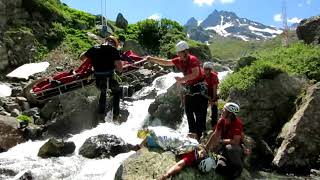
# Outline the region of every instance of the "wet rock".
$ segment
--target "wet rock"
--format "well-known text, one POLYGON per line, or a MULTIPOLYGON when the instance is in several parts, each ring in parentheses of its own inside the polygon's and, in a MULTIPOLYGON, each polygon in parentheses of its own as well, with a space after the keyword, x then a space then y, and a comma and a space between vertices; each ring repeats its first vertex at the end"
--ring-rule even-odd
MULTIPOLYGON (((245 162, 247 162, 247 167, 251 169, 254 169, 271 168, 272 164, 272 161, 274 157, 272 149, 269 146, 264 140, 259 139, 255 141, 252 138, 251 142, 252 141, 254 141, 249 148, 251 149, 251 154, 246 158, 245 162)), ((248 147, 247 144, 246 143, 246 147, 248 147)))
POLYGON ((306 94, 302 100, 302 104, 301 104, 296 112, 291 119, 283 126, 282 130, 277 139, 278 144, 280 145, 276 152, 275 157, 273 160, 273 164, 280 169, 288 172, 303 173, 308 173, 312 167, 316 167, 317 163, 317 160, 320 155, 320 136, 319 132, 320 126, 320 122, 318 121, 320 118, 320 83, 318 83, 308 88, 306 94))
POLYGON ((11 95, 12 97, 21 96, 23 95, 23 88, 20 86, 15 86, 17 87, 13 87, 12 90, 12 94, 11 95))
POLYGON ((35 140, 40 139, 44 136, 43 135, 47 130, 48 129, 44 126, 43 126, 39 125, 41 126, 30 124, 24 129, 24 137, 27 139, 35 140))
POLYGON ((38 107, 35 107, 30 109, 24 110, 22 114, 27 116, 32 117, 36 115, 40 115, 39 114, 40 111, 38 107))
POLYGON ((72 142, 66 142, 54 139, 55 138, 51 138, 41 147, 38 153, 38 156, 44 158, 56 157, 65 156, 74 152, 75 148, 75 144, 72 142))
POLYGON ((18 117, 21 113, 18 109, 15 109, 11 111, 11 116, 14 117, 18 117))
POLYGON ((17 172, 14 171, 9 169, 4 169, 0 168, 0 178, 1 176, 1 175, 8 176, 13 176, 17 175, 17 172))
POLYGON ((320 16, 317 16, 302 20, 296 30, 297 34, 299 39, 304 41, 305 43, 309 44, 313 43, 316 44, 320 44, 320 16))
POLYGON ((0 111, 0 115, 5 116, 11 116, 11 113, 9 113, 5 111, 0 111))
POLYGON ((113 157, 121 153, 125 153, 130 151, 131 149, 132 151, 132 145, 126 144, 122 139, 117 137, 113 135, 101 134, 103 135, 94 136, 87 139, 81 147, 78 153, 85 157, 90 159, 95 158, 108 158, 111 156, 113 157))
POLYGON ((24 104, 23 103, 27 102, 27 99, 24 97, 19 97, 21 96, 15 98, 15 102, 19 104, 20 106, 24 104))
POLYGON ((175 84, 169 88, 166 93, 158 95, 155 100, 149 107, 148 110, 151 116, 149 121, 151 124, 159 119, 162 125, 167 126, 171 128, 176 128, 182 121, 183 113, 183 109, 181 105, 181 98, 180 96, 181 88, 182 87, 177 84, 175 84))
POLYGON ((12 147, 16 145, 25 141, 26 140, 23 135, 23 134, 19 129, 20 126, 17 120, 14 118, 0 115, 0 148, 7 150, 12 147))
POLYGON ((320 170, 312 169, 311 168, 310 173, 315 176, 319 176, 320 178, 320 170))
POLYGON ((14 177, 14 179, 21 180, 33 180, 32 173, 30 170, 26 170, 28 171, 23 171, 18 174, 14 177))
POLYGON ((22 110, 26 110, 30 109, 30 104, 27 102, 23 102, 21 106, 22 110))
POLYGON ((43 119, 47 122, 48 130, 49 135, 57 136, 58 137, 62 137, 68 134, 73 134, 78 133, 85 129, 89 129, 96 126, 98 123, 99 118, 97 110, 98 110, 98 98, 99 91, 94 87, 88 87, 88 88, 61 95, 61 96, 55 98, 50 101, 41 109, 40 114, 43 119))
POLYGON ((7 111, 11 113, 13 111, 16 109, 20 111, 21 109, 19 105, 19 104, 11 102, 7 103, 6 102, 5 106, 4 106, 7 111))
MULTIPOLYGON (((166 172, 167 169, 173 165, 178 161, 173 153, 169 152, 160 153, 156 152, 143 148, 123 162, 121 166, 118 169, 115 176, 115 180, 122 180, 145 179, 157 179, 166 172)), ((200 172, 197 168, 191 167, 186 167, 182 171, 172 178, 172 180, 195 180, 193 179, 202 180, 209 180, 207 179, 216 180, 220 180, 227 179, 222 176, 217 174, 213 170, 208 173, 204 174, 200 172)), ((239 179, 251 179, 250 175, 245 169, 239 179)))

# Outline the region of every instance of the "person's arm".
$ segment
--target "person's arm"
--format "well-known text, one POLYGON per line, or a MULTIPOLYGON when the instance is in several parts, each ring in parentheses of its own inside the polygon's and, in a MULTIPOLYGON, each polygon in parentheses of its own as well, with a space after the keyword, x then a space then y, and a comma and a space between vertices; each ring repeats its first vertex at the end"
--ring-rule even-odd
POLYGON ((185 77, 177 77, 176 80, 181 83, 191 80, 192 80, 198 77, 200 72, 199 69, 199 67, 196 67, 192 68, 192 73, 184 76, 185 77))
POLYGON ((159 58, 148 56, 147 59, 148 60, 154 63, 156 63, 162 66, 174 66, 174 64, 171 60, 167 60, 159 58))
POLYGON ((122 72, 123 68, 121 60, 116 60, 115 63, 115 67, 116 71, 121 72, 122 72))
POLYGON ((213 94, 212 101, 215 102, 217 101, 217 85, 213 85, 213 94))
POLYGON ((205 146, 205 149, 210 151, 214 149, 218 146, 220 138, 221 138, 221 131, 216 129, 212 134, 208 140, 205 146))
POLYGON ((239 145, 241 141, 241 136, 240 135, 236 135, 232 138, 234 139, 225 139, 221 140, 222 144, 226 145, 229 144, 235 145, 239 145))
POLYGON ((183 159, 181 160, 171 167, 170 168, 160 179, 161 180, 165 180, 169 178, 169 177, 178 173, 184 168, 186 164, 184 160, 183 159))

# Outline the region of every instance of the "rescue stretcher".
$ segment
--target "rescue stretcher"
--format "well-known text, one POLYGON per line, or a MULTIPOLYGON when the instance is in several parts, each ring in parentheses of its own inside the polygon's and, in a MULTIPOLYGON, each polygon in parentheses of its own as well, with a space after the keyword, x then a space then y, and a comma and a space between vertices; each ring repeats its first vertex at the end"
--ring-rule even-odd
MULTIPOLYGON (((24 88, 24 93, 27 100, 33 104, 42 104, 46 102, 54 97, 67 93, 83 88, 87 87, 94 84, 95 81, 94 74, 92 70, 88 71, 90 72, 86 71, 83 76, 76 76, 78 77, 71 80, 73 81, 70 82, 58 84, 52 87, 48 85, 48 88, 42 89, 36 89, 35 87, 39 86, 39 84, 48 82, 49 84, 49 78, 42 78, 32 82, 24 88)), ((127 76, 131 74, 139 69, 145 64, 146 60, 147 59, 140 58, 136 58, 134 62, 132 63, 124 62, 123 60, 123 70, 121 76, 127 76)), ((80 67, 78 69, 82 67, 80 65, 80 67)))

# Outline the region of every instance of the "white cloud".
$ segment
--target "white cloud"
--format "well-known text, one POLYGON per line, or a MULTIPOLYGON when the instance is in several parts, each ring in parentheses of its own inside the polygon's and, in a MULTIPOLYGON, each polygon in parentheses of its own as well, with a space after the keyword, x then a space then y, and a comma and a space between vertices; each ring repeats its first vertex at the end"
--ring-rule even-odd
POLYGON ((207 5, 211 6, 214 2, 216 0, 193 0, 194 3, 199 5, 200 6, 207 5))
POLYGON ((295 17, 293 18, 289 18, 288 21, 290 23, 299 23, 302 19, 295 17))
POLYGON ((282 15, 281 14, 278 14, 274 15, 274 21, 277 22, 281 22, 282 20, 282 15))
POLYGON ((147 18, 147 19, 160 20, 161 18, 161 14, 157 13, 156 13, 152 15, 147 18))
MULTIPOLYGON (((291 18, 289 18, 286 20, 290 23, 299 23, 302 19, 295 17, 291 18)), ((281 14, 277 14, 275 15, 274 16, 274 21, 277 22, 282 22, 282 15, 281 14)))
POLYGON ((222 1, 220 2, 224 4, 225 3, 233 3, 235 1, 233 0, 219 0, 222 1))
POLYGON ((308 5, 310 5, 312 2, 312 0, 307 0, 306 3, 308 5))

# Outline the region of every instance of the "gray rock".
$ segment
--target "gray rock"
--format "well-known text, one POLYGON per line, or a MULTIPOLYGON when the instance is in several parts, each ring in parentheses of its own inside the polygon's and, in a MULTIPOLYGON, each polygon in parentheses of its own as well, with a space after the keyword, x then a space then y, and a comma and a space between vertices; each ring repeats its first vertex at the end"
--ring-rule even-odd
POLYGON ((21 106, 22 110, 29 110, 30 108, 30 104, 27 102, 23 102, 21 106))
POLYGON ((16 145, 25 141, 25 139, 22 132, 18 129, 20 126, 18 122, 15 118, 9 117, 4 116, 0 115, 0 148, 7 150, 12 147, 16 145))
POLYGON ((44 158, 56 157, 65 156, 74 152, 75 148, 75 144, 72 142, 66 142, 57 140, 53 138, 51 138, 41 147, 38 153, 38 156, 44 158))
POLYGON ((320 178, 320 170, 312 169, 311 168, 310 172, 312 175, 319 176, 320 178))
POLYGON ((11 113, 11 116, 14 117, 18 117, 21 113, 18 109, 14 109, 11 113))
POLYGON ((80 148, 78 153, 87 158, 108 158, 111 156, 113 157, 121 153, 125 153, 130 151, 131 149, 132 151, 132 146, 125 143, 122 139, 117 137, 113 135, 102 134, 102 135, 95 136, 88 138, 80 148))
POLYGON ((27 139, 35 140, 40 139, 42 138, 44 134, 47 130, 48 129, 44 126, 40 126, 32 124, 28 123, 30 124, 24 129, 24 137, 27 139))
POLYGON ((14 109, 16 109, 20 111, 21 111, 21 109, 19 105, 16 103, 10 102, 5 104, 5 109, 9 112, 11 113, 14 109))
POLYGON ((19 104, 20 106, 25 102, 27 102, 27 99, 24 97, 19 97, 21 96, 15 98, 15 102, 19 104))
POLYGON ((40 115, 39 114, 40 111, 38 107, 35 107, 30 109, 24 110, 22 114, 27 116, 32 117, 36 115, 40 115))
POLYGON ((289 122, 284 125, 281 132, 278 137, 277 140, 280 145, 277 151, 273 160, 274 165, 282 170, 296 173, 300 171, 309 173, 311 168, 316 166, 318 157, 320 156, 320 136, 319 131, 320 125, 320 121, 318 121, 320 118, 320 83, 318 83, 310 87, 309 87, 304 97, 301 102, 302 102, 298 109, 289 122))
MULTIPOLYGON (((115 180, 123 180, 146 179, 157 179, 163 175, 169 167, 175 164, 178 160, 173 153, 169 152, 160 153, 143 148, 133 155, 126 159, 118 169, 115 175, 115 180)), ((203 174, 196 168, 188 167, 183 169, 183 170, 172 178, 172 180, 195 180, 193 179, 202 180, 209 180, 207 179, 216 180, 222 180, 227 178, 222 176, 215 173, 213 169, 210 173, 203 174)), ((250 174, 244 169, 240 178, 237 178, 237 180, 242 179, 246 180, 251 178, 250 174)))
POLYGON ((297 34, 299 39, 304 41, 305 43, 309 44, 313 43, 316 44, 320 44, 320 16, 317 16, 302 20, 296 30, 297 34))
POLYGON ((21 96, 23 95, 23 88, 20 86, 16 86, 18 87, 13 87, 12 90, 12 94, 11 95, 12 97, 21 96))
POLYGON ((128 22, 120 12, 117 16, 116 21, 116 26, 123 29, 126 29, 128 25, 128 22))
POLYGON ((146 52, 145 51, 140 44, 136 41, 132 40, 127 40, 129 41, 125 41, 123 48, 123 51, 131 50, 137 54, 137 55, 142 56, 146 55, 146 52))
POLYGON ((50 101, 41 109, 40 114, 43 119, 47 122, 48 129, 48 133, 55 136, 62 137, 68 134, 78 133, 85 129, 89 129, 96 126, 99 122, 99 114, 97 113, 98 101, 97 97, 99 92, 95 87, 88 87, 88 88, 81 90, 65 94, 55 98, 50 101))
POLYGON ((294 109, 294 101, 299 94, 306 83, 306 79, 295 78, 283 73, 276 76, 276 77, 269 79, 261 79, 255 86, 251 87, 247 91, 231 90, 228 100, 239 104, 241 109, 239 115, 243 121, 245 133, 256 140, 261 139, 265 140, 270 146, 273 146, 276 138, 282 127, 289 119, 292 114, 292 110, 294 109))
POLYGON ((182 107, 181 106, 181 98, 180 96, 181 88, 178 84, 174 84, 173 86, 168 89, 166 93, 162 94, 160 94, 150 106, 149 105, 148 111, 151 116, 149 122, 152 124, 155 120, 159 119, 161 122, 161 124, 172 128, 177 128, 177 124, 178 125, 182 122, 183 112, 184 112, 182 107))
POLYGON ((32 173, 30 170, 26 170, 28 171, 23 171, 16 175, 14 179, 21 180, 33 180, 32 173))
POLYGON ((12 115, 8 112, 4 111, 0 111, 0 115, 5 116, 10 116, 12 115))

